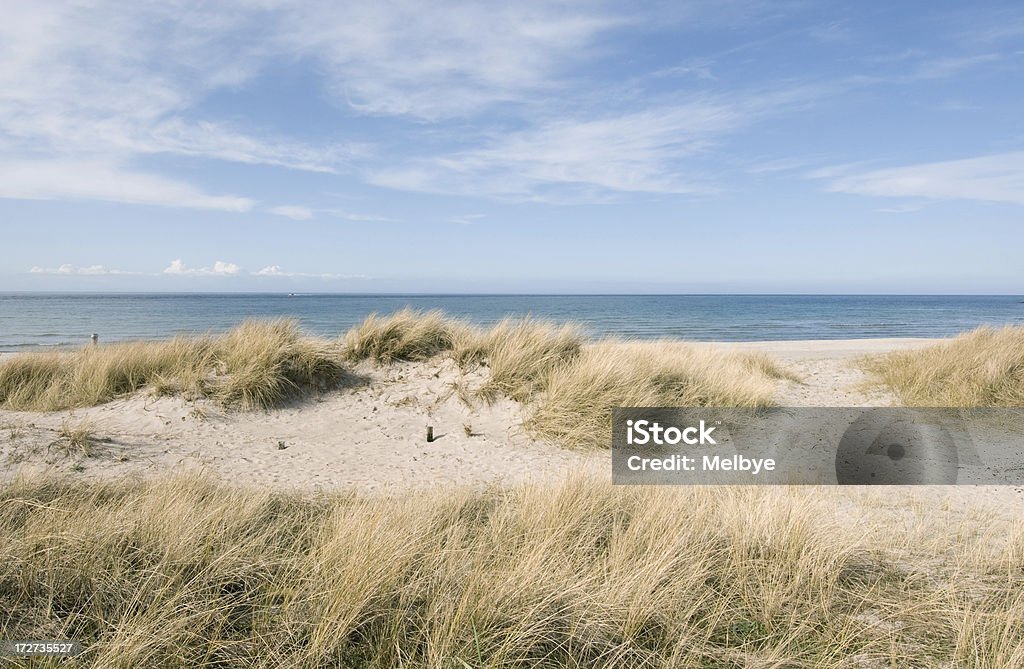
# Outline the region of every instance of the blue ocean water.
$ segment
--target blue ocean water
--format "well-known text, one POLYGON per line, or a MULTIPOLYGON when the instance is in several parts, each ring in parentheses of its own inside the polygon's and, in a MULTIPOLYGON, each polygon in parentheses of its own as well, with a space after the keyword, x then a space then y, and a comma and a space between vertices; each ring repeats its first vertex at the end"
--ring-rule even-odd
POLYGON ((1024 324, 1024 296, 640 295, 357 295, 215 294, 0 294, 0 352, 86 344, 94 331, 103 342, 131 339, 161 339, 177 334, 226 330, 246 318, 294 317, 311 333, 334 338, 373 312, 388 313, 406 307, 441 310, 484 326, 508 316, 532 316, 561 321, 578 321, 593 337, 662 338, 728 341, 950 336, 983 324, 1024 324))

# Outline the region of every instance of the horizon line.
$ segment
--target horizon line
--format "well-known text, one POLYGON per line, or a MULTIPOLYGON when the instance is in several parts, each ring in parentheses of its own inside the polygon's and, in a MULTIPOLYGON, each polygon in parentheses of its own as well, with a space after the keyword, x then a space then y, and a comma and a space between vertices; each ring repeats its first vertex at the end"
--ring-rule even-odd
POLYGON ((85 291, 0 290, 0 297, 13 296, 210 296, 219 296, 332 297, 1020 297, 1024 298, 1024 293, 1003 292, 993 293, 956 293, 938 292, 934 293, 888 292, 638 292, 426 292, 401 291, 391 292, 330 292, 308 291, 85 291))

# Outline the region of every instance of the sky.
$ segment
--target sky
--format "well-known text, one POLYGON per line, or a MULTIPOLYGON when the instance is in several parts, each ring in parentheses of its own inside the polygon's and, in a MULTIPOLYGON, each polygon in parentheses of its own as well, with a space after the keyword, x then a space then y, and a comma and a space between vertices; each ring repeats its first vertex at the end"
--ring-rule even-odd
POLYGON ((0 1, 0 291, 155 291, 615 293, 1024 293, 1024 5, 1018 2, 845 2, 735 0, 659 2, 276 2, 27 2, 0 1))

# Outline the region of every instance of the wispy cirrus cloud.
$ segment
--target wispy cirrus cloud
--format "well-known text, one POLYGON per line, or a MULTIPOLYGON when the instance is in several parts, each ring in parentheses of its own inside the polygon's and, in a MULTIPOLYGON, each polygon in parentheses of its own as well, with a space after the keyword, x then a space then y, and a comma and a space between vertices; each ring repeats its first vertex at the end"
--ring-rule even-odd
POLYGON ((354 222, 386 222, 391 223, 399 221, 396 218, 369 213, 350 211, 346 209, 334 208, 326 208, 318 211, 320 213, 332 217, 354 222))
POLYGON ((213 195, 186 183, 131 169, 101 160, 64 159, 0 160, 0 198, 39 200, 97 200, 123 203, 240 212, 249 211, 255 202, 247 198, 229 195, 213 195))
MULTIPOLYGON (((67 176, 66 164, 100 164, 122 187, 94 188, 94 180, 39 179, 32 186, 7 189, 0 197, 77 198, 240 211, 251 209, 251 197, 212 195, 185 180, 138 169, 138 157, 161 154, 335 174, 374 152, 366 141, 300 141, 202 116, 195 110, 212 92, 246 86, 274 62, 315 61, 324 86, 341 108, 355 113, 435 120, 470 115, 498 104, 527 103, 555 89, 567 68, 584 60, 599 34, 626 21, 620 14, 599 6, 558 6, 531 1, 502 8, 451 2, 425 8, 414 3, 227 2, 197 7, 176 2, 132 5, 101 0, 85 4, 67 3, 8 7, 0 34, 0 142, 11 168, 32 160, 38 172, 67 176)), ((304 217, 297 208, 277 207, 275 214, 304 217)))
POLYGON ((402 165, 369 171, 365 176, 372 184, 404 190, 520 200, 601 202, 621 193, 706 194, 717 192, 719 186, 706 176, 707 166, 698 161, 726 139, 766 117, 813 104, 820 96, 834 93, 830 87, 795 85, 770 91, 752 90, 648 103, 642 111, 603 111, 573 118, 557 117, 517 132, 494 134, 484 146, 427 158, 414 159, 402 165))
POLYGON ((43 199, 84 199, 234 211, 250 210, 252 199, 235 195, 215 195, 178 177, 157 174, 137 167, 140 156, 167 154, 329 173, 364 148, 353 144, 310 144, 273 136, 272 132, 248 133, 224 123, 197 118, 193 108, 212 91, 239 85, 255 76, 269 55, 256 41, 236 43, 244 35, 262 31, 256 8, 234 13, 232 6, 184 7, 176 3, 126 5, 103 1, 86 3, 5 6, 0 39, 0 174, 18 176, 17 182, 0 188, 0 197, 43 199))
POLYGON ((709 192, 709 186, 681 172, 677 161, 706 147, 711 140, 740 123, 740 113, 729 105, 712 102, 698 102, 659 109, 584 120, 555 120, 535 128, 498 137, 485 147, 414 161, 406 167, 380 170, 368 175, 372 183, 398 189, 530 199, 546 186, 571 185, 596 188, 600 191, 682 193, 709 192))
POLYGON ((306 221, 322 216, 356 222, 396 222, 394 218, 374 214, 354 212, 337 208, 315 208, 299 205, 284 205, 273 207, 269 211, 274 214, 297 221, 306 221))
POLYGON ((525 103, 539 93, 551 93, 568 68, 585 60, 601 33, 629 22, 622 13, 598 4, 586 5, 549 3, 531 0, 503 5, 466 3, 443 0, 426 6, 411 0, 392 2, 311 2, 278 6, 277 30, 271 42, 280 49, 317 60, 329 78, 329 86, 339 101, 363 113, 412 116, 432 120, 469 115, 496 104, 525 103))
POLYGON ((242 132, 222 123, 207 121, 189 122, 179 118, 171 118, 133 136, 112 131, 107 140, 139 153, 165 153, 214 159, 230 162, 255 165, 265 165, 309 172, 338 173, 341 168, 356 159, 369 155, 372 151, 368 144, 357 142, 324 146, 315 146, 266 134, 259 136, 242 132))
POLYGON ((795 7, 768 10, 762 2, 648 4, 518 2, 503 6, 442 0, 426 7, 411 0, 334 2, 326 0, 195 3, 123 3, 95 0, 85 3, 18 3, 6 8, 0 31, 0 176, 16 175, 11 185, 0 184, 0 198, 86 199, 234 212, 259 211, 300 221, 327 216, 352 221, 388 221, 387 217, 328 209, 311 200, 275 206, 243 192, 252 186, 242 179, 190 169, 225 163, 286 169, 314 181, 339 176, 397 190, 528 201, 604 202, 628 193, 704 194, 724 191, 714 177, 729 138, 772 115, 799 110, 863 86, 945 81, 1020 58, 1000 37, 944 49, 923 40, 894 55, 862 55, 862 27, 848 17, 825 23, 795 7), (706 52, 673 51, 670 63, 628 51, 647 36, 664 36, 667 24, 679 39, 708 22, 721 28, 725 42, 736 37, 728 31, 792 13, 796 23, 753 40, 746 37, 706 52), (859 56, 834 62, 826 79, 813 70, 785 70, 793 60, 785 46, 799 38, 835 49, 853 43, 859 56), (273 98, 286 107, 296 93, 307 106, 335 108, 317 118, 318 131, 264 103, 293 72, 310 88, 273 98), (776 84, 737 75, 734 59, 755 60, 781 48, 776 84), (258 115, 241 106, 234 95, 263 104, 258 115))
POLYGON ((309 220, 313 218, 314 214, 313 210, 308 207, 295 205, 284 205, 275 207, 269 211, 276 215, 299 221, 309 220))
POLYGON ((480 219, 485 218, 485 214, 464 214, 456 216, 447 219, 448 222, 458 225, 471 225, 480 219))
POLYGON ((889 198, 897 197, 936 200, 964 200, 1024 204, 1024 152, 1008 152, 973 158, 925 163, 864 171, 854 171, 848 168, 819 175, 833 178, 827 187, 828 191, 889 198))

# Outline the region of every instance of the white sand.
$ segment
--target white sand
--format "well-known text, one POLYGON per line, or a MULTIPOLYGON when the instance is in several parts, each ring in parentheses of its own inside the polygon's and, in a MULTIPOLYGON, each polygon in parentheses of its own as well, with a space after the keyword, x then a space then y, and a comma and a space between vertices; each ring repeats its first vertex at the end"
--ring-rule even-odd
POLYGON ((895 404, 895 398, 883 391, 865 387, 867 379, 855 363, 859 357, 924 346, 942 341, 938 339, 889 338, 885 339, 824 340, 716 343, 714 347, 726 350, 754 351, 766 353, 797 373, 803 380, 803 384, 781 383, 778 392, 778 402, 786 406, 836 407, 889 406, 895 404))
MULTIPOLYGON (((563 477, 577 470, 610 479, 609 453, 579 453, 529 438, 522 429, 523 408, 508 400, 468 407, 458 396, 458 383, 480 383, 479 374, 464 376, 453 363, 432 361, 379 368, 366 363, 357 369, 369 379, 363 387, 336 391, 289 407, 265 412, 225 412, 210 403, 192 404, 176 398, 153 399, 145 392, 95 408, 50 413, 0 412, 0 479, 22 471, 50 470, 87 479, 200 471, 235 484, 309 490, 355 489, 386 493, 414 487, 509 483, 563 477), (57 433, 65 421, 72 425, 88 423, 99 441, 91 455, 68 453, 60 446, 57 433), (434 427, 435 442, 426 443, 426 426, 434 427)), ((853 363, 858 356, 929 344, 936 340, 910 339, 767 342, 706 344, 729 350, 765 351, 799 374, 804 382, 779 381, 778 401, 785 406, 882 406, 894 403, 886 393, 864 390, 864 376, 853 363)), ((901 500, 919 500, 913 505, 956 510, 970 501, 1024 518, 1024 494, 1011 487, 959 487, 953 488, 919 488, 908 490, 901 500)), ((881 489, 864 494, 875 500, 893 497, 881 489)))
POLYGON ((0 412, 0 471, 10 475, 16 468, 70 470, 82 477, 149 476, 168 472, 201 471, 234 483, 282 488, 323 489, 355 488, 378 491, 412 487, 530 481, 560 475, 577 467, 596 470, 602 462, 598 455, 574 452, 529 439, 521 429, 522 408, 507 399, 491 405, 476 401, 471 408, 458 398, 456 383, 480 381, 473 374, 463 376, 450 360, 425 363, 406 363, 380 368, 365 363, 356 370, 368 378, 365 386, 339 390, 280 409, 250 412, 225 412, 211 402, 190 403, 178 398, 153 398, 144 392, 94 408, 48 413, 0 412), (57 432, 66 420, 71 426, 87 423, 100 441, 92 457, 67 456, 57 444, 57 432), (427 426, 433 427, 434 442, 426 442, 427 426))

